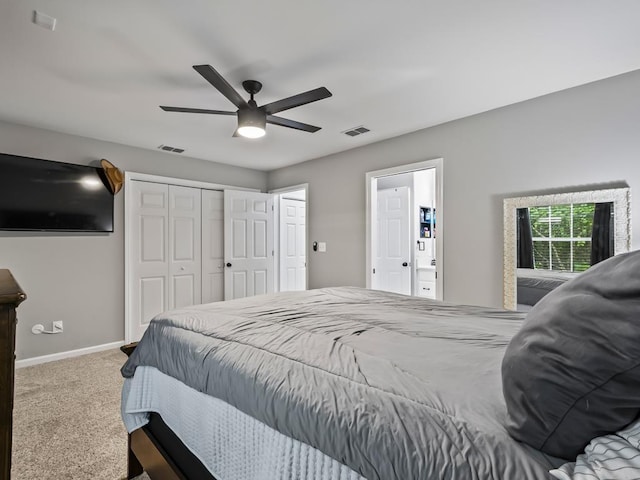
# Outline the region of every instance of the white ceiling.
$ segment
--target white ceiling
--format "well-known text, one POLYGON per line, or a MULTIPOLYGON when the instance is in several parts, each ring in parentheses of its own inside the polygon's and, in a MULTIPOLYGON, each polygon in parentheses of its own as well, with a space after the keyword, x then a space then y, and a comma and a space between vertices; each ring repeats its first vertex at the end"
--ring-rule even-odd
POLYGON ((483 1, 385 0, 171 0, 0 0, 0 119, 12 122, 150 149, 164 144, 186 149, 183 155, 264 170, 269 170, 315 158, 640 68, 640 0, 487 0, 483 1), (234 110, 233 105, 191 68, 197 64, 210 64, 244 95, 240 82, 253 78, 265 84, 256 98, 259 105, 325 85, 334 97, 278 114, 284 117, 319 126, 323 129, 314 134, 268 125, 266 137, 258 140, 230 138, 235 128, 235 117, 162 112, 158 105, 234 110), (30 23, 35 9, 58 18, 54 33, 30 23), (351 139, 340 132, 363 124, 372 132, 351 139))

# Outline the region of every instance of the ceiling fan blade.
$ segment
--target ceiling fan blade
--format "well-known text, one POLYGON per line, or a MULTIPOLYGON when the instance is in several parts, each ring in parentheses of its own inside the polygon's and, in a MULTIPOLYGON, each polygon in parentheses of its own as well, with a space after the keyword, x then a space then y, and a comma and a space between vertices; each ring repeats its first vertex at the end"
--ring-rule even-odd
POLYGON ((164 106, 159 106, 163 111, 174 112, 193 113, 206 114, 231 115, 236 115, 236 112, 224 111, 203 109, 191 108, 176 107, 164 106))
POLYGON ((310 103, 333 96, 331 92, 324 87, 321 87, 316 89, 312 90, 296 95, 277 101, 259 107, 269 115, 310 103))
POLYGON ((248 104, 242 97, 211 65, 196 65, 192 67, 211 84, 217 89, 238 108, 247 108, 248 104))
POLYGON ((321 129, 321 127, 319 127, 288 119, 271 115, 267 115, 266 121, 268 123, 281 126, 313 133, 321 129))

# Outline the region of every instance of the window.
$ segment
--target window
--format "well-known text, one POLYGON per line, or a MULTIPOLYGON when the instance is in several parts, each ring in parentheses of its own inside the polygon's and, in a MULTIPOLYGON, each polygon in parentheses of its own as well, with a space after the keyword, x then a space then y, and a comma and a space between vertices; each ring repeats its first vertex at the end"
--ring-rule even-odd
POLYGON ((591 246, 595 203, 582 203, 576 204, 555 205, 529 208, 531 227, 533 239, 534 268, 548 270, 575 272, 582 272, 590 267, 591 246))

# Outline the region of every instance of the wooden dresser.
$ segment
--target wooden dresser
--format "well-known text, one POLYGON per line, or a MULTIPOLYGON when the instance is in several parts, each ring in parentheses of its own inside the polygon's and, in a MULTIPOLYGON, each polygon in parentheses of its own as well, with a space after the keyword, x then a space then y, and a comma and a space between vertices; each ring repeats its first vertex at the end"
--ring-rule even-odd
POLYGON ((11 467, 12 419, 14 388, 15 354, 16 307, 27 297, 8 270, 0 269, 0 479, 10 479, 11 467))

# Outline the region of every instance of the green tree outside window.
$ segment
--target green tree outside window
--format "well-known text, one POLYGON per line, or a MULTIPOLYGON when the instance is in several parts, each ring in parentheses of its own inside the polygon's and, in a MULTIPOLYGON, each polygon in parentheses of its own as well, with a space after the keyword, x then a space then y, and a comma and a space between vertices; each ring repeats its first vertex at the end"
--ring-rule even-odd
POLYGON ((581 272, 589 268, 590 264, 591 236, 593 227, 594 203, 583 203, 534 207, 530 207, 529 210, 533 239, 534 265, 536 269, 541 269, 558 271, 581 272))

